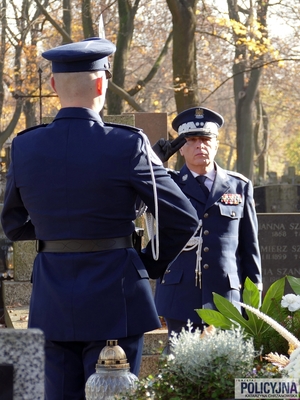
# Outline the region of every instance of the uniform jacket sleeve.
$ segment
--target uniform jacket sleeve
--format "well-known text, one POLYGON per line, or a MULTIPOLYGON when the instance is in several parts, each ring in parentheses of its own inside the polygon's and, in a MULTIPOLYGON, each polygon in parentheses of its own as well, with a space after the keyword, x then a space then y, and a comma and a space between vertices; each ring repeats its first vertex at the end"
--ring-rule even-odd
POLYGON ((247 276, 261 289, 262 276, 261 275, 261 259, 258 238, 258 224, 253 195, 253 187, 251 181, 248 181, 245 187, 245 193, 244 216, 241 220, 239 244, 242 270, 242 281, 244 282, 247 276))
POLYGON ((13 141, 11 152, 11 162, 8 173, 6 177, 7 180, 5 193, 4 204, 1 216, 1 221, 3 229, 7 237, 12 241, 29 240, 35 240, 35 230, 28 213, 23 203, 19 190, 15 185, 14 172, 14 143, 13 141))

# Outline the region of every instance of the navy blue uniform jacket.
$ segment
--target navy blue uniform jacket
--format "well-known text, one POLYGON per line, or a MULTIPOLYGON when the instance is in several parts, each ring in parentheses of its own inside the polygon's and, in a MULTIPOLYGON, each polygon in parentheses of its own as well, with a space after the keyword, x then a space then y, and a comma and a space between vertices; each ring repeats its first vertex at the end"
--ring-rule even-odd
MULTIPOLYGON (((94 239, 128 236, 134 231, 135 207, 137 196, 148 205, 149 210, 154 213, 153 187, 145 147, 146 142, 136 129, 119 126, 105 126, 97 112, 83 108, 63 108, 58 113, 52 124, 27 131, 13 140, 10 167, 7 177, 7 185, 3 210, 1 217, 4 232, 12 241, 25 240, 94 239)), ((37 253, 33 268, 33 286, 28 326, 43 329, 47 340, 70 341, 89 341, 116 338, 139 334, 160 327, 146 267, 154 269, 168 264, 181 249, 196 229, 198 221, 192 206, 161 165, 153 165, 159 198, 160 258, 158 262, 153 261, 150 246, 143 255, 143 263, 135 250, 131 248, 87 253, 37 253)))
POLYGON ((197 211, 199 219, 202 219, 203 229, 202 233, 203 241, 201 254, 202 258, 202 289, 195 285, 196 249, 182 252, 178 258, 169 266, 161 282, 157 283, 155 300, 159 315, 172 319, 183 321, 190 320, 195 323, 201 323, 200 318, 194 310, 200 308, 215 309, 212 292, 216 292, 231 301, 235 300, 241 301, 242 288, 245 278, 249 277, 255 284, 261 284, 261 265, 257 231, 257 218, 253 198, 253 187, 251 181, 240 174, 222 169, 216 163, 216 176, 208 200, 204 195, 196 180, 185 165, 180 171, 169 171, 172 177, 190 200, 197 211), (227 195, 237 195, 238 204, 229 204, 227 195))

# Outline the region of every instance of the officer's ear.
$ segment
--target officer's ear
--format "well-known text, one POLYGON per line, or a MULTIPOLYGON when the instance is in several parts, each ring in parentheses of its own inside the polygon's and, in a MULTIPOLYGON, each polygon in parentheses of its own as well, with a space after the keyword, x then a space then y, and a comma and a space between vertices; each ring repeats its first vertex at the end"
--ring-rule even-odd
POLYGON ((56 89, 55 80, 53 76, 51 76, 50 83, 52 88, 56 93, 56 89))
POLYGON ((103 91, 103 79, 102 77, 98 77, 96 80, 97 90, 98 95, 101 96, 103 91))

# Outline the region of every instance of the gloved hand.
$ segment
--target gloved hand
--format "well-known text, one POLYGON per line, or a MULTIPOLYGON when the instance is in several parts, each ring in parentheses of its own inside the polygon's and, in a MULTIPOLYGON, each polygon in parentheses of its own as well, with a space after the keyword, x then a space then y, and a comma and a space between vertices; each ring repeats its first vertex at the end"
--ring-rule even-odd
POLYGON ((172 141, 163 139, 163 138, 159 139, 153 146, 152 148, 153 150, 163 163, 164 162, 165 162, 184 145, 186 142, 185 138, 183 134, 182 134, 172 141))

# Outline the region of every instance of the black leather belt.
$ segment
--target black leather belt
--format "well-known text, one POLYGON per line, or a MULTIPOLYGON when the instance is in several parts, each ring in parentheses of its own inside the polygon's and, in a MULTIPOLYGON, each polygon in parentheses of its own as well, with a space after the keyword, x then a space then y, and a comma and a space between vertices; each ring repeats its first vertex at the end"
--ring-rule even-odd
POLYGON ((82 239, 78 239, 50 241, 37 240, 36 244, 36 248, 37 252, 58 252, 62 253, 77 252, 94 252, 106 250, 113 250, 131 247, 133 247, 132 236, 129 236, 116 238, 104 239, 86 240, 82 239))

